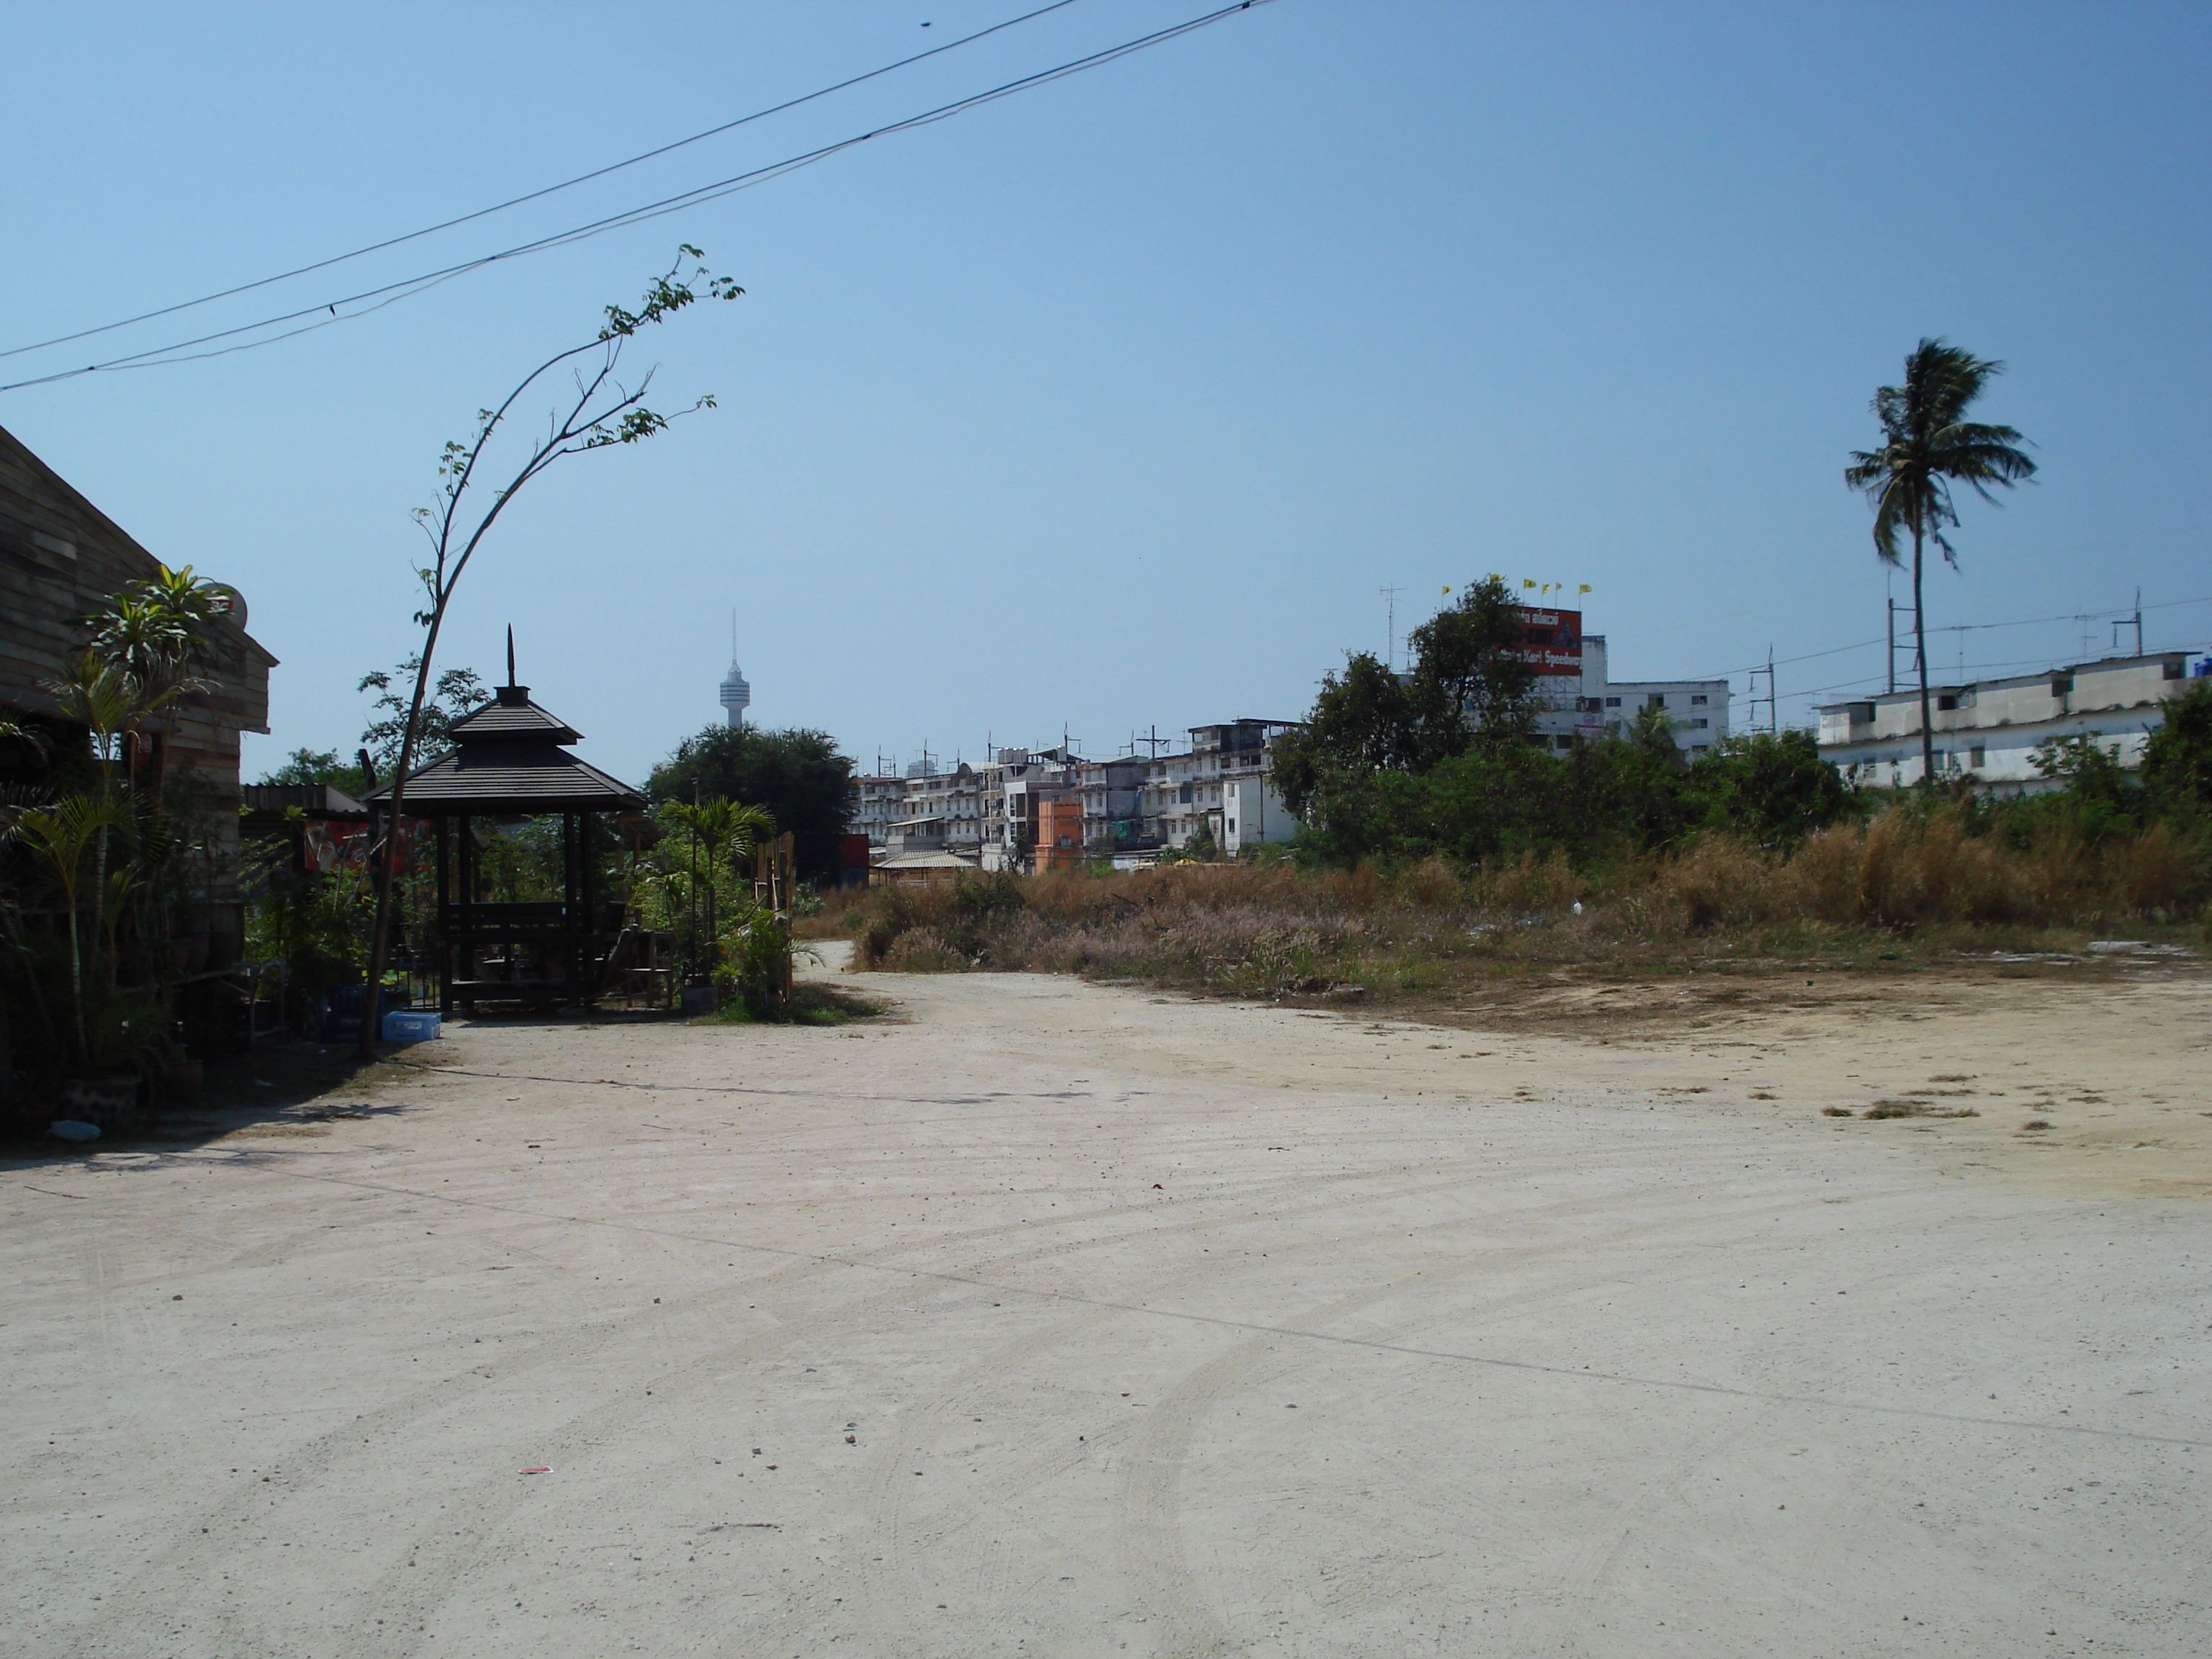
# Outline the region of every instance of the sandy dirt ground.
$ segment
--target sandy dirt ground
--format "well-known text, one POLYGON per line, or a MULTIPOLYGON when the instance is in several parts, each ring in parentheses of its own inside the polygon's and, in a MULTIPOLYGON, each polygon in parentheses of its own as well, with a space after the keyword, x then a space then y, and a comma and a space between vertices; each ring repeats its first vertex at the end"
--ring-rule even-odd
POLYGON ((2204 1655, 2212 1644, 2212 985, 2150 971, 2096 986, 2002 981, 1932 999, 1747 1002, 1693 1030, 1577 1038, 1176 999, 1042 976, 856 977, 897 1012, 848 1029, 457 1024, 388 1079, 192 1140, 12 1160, 0 1169, 5 1650, 27 1656, 738 1656, 2204 1655), (1820 1110, 1904 1097, 1977 1116, 1867 1121, 1820 1110))

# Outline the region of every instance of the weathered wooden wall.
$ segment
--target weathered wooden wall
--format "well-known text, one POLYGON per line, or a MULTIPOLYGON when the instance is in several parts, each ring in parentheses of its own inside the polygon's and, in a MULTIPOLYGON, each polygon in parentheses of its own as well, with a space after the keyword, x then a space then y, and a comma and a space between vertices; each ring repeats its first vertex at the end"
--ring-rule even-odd
MULTIPOLYGON (((64 659, 82 649, 88 631, 83 620, 120 589, 156 574, 159 562, 4 429, 0 428, 0 709, 54 715, 58 706, 40 684, 61 672, 64 659)), ((190 768, 200 782, 198 809, 214 840, 216 875, 210 896, 227 915, 216 931, 230 932, 237 926, 237 821, 240 801, 240 732, 268 731, 268 673, 276 660, 240 629, 223 629, 211 665, 201 673, 208 686, 182 699, 162 720, 168 768, 190 768)))

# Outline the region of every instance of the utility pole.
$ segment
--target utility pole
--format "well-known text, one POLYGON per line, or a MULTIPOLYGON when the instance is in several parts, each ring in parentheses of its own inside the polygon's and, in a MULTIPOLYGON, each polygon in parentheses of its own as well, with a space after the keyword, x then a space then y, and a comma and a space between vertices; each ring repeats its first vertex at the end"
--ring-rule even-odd
POLYGON ((1771 735, 1778 730, 1777 700, 1773 647, 1770 645, 1768 663, 1764 669, 1753 666, 1749 672, 1749 687, 1747 696, 1749 729, 1754 732, 1759 730, 1756 709, 1763 701, 1769 708, 1769 716, 1766 729, 1771 735), (1767 695, 1763 698, 1757 694, 1758 681, 1763 673, 1769 686, 1767 695))
POLYGON ((1377 590, 1386 599, 1386 668, 1395 672, 1395 598, 1403 589, 1397 586, 1385 586, 1377 590))
POLYGON ((1133 755, 1137 745, 1142 744, 1147 747, 1149 757, 1157 758, 1158 749, 1164 744, 1170 744, 1171 740, 1159 738, 1155 723, 1148 728, 1149 735, 1142 736, 1133 735, 1131 741, 1131 751, 1133 755))

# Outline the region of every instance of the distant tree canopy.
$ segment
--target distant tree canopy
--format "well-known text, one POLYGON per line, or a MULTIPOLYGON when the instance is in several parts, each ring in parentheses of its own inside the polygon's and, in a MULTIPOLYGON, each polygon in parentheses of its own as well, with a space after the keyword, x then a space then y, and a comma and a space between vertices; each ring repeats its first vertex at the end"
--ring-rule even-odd
POLYGON ((1558 851, 1583 866, 1672 845, 1700 830, 1722 830, 1767 847, 1789 844, 1858 810, 1858 798, 1803 732, 1761 733, 1724 739, 1708 753, 1686 763, 1668 734, 1641 720, 1623 734, 1582 741, 1556 756, 1528 741, 1497 748, 1474 744, 1425 772, 1386 771, 1319 798, 1300 842, 1307 854, 1329 863, 1442 855, 1471 866, 1558 851))
POLYGON ((2167 703, 2162 725, 2147 741, 2141 773, 2144 786, 2167 811, 2212 817, 2212 679, 2201 679, 2187 691, 2167 703))
POLYGON ((293 750, 282 765, 264 773, 258 781, 263 785, 298 786, 330 785, 359 799, 368 787, 357 761, 341 763, 336 751, 317 751, 303 747, 293 750))
POLYGON ((1402 678, 1369 653, 1351 653, 1342 674, 1329 674, 1302 730, 1283 734, 1276 744, 1273 779, 1293 813, 1309 817, 1338 795, 1360 793, 1379 773, 1426 771, 1474 745, 1493 754, 1526 742, 1534 709, 1534 671, 1521 657, 1523 631, 1520 610, 1502 580, 1494 576, 1466 587, 1459 601, 1408 634, 1413 665, 1402 678))
MULTIPOLYGON (((377 770, 376 784, 387 783, 398 765, 406 730, 412 682, 421 666, 420 656, 411 656, 391 673, 375 670, 362 678, 357 690, 379 691, 362 739, 377 770)), ((445 755, 453 745, 448 733, 452 723, 490 701, 492 693, 475 670, 453 666, 440 672, 427 691, 416 732, 410 768, 418 768, 445 755)))
POLYGON ((834 880, 839 867, 839 839, 847 830, 858 801, 854 761, 838 751, 835 739, 825 732, 796 728, 775 732, 714 725, 683 740, 670 758, 653 769, 646 789, 653 803, 691 802, 723 800, 764 808, 774 817, 776 833, 793 832, 797 870, 804 880, 834 880))
POLYGON ((1472 864, 1559 851, 1583 863, 1661 847, 1705 829, 1724 830, 1769 846, 1794 841, 1856 810, 1856 796, 1803 732, 1727 738, 1695 759, 1685 756, 1663 712, 1653 708, 1559 753, 1532 740, 1540 702, 1535 671, 1524 659, 1522 611, 1498 578, 1469 585, 1458 601, 1408 635, 1413 663, 1401 676, 1368 653, 1352 654, 1342 673, 1328 677, 1303 729, 1278 740, 1272 778, 1290 807, 1307 823, 1298 842, 1304 855, 1328 862, 1443 856, 1472 864))

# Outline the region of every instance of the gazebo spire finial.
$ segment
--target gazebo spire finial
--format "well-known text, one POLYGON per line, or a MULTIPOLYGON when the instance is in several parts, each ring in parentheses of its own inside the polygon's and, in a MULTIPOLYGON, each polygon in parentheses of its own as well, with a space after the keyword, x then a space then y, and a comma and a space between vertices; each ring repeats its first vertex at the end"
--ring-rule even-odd
POLYGON ((510 623, 507 628, 507 683, 509 687, 515 686, 516 681, 515 648, 513 627, 510 623))

